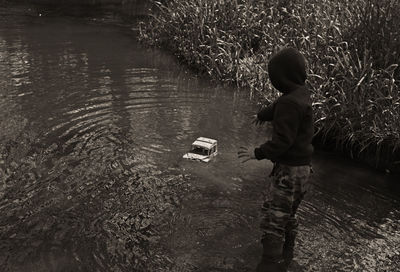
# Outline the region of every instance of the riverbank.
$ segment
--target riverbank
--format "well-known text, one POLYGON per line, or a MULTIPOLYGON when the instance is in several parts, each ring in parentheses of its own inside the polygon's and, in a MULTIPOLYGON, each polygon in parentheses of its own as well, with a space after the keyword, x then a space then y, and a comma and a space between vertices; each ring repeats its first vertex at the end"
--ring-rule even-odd
POLYGON ((285 46, 295 46, 307 57, 309 73, 308 82, 311 89, 316 120, 316 142, 318 146, 333 148, 357 160, 361 160, 376 168, 392 172, 398 172, 400 168, 400 113, 399 62, 400 42, 394 38, 398 34, 397 25, 399 21, 397 14, 399 3, 391 1, 328 1, 267 1, 211 1, 207 0, 191 1, 182 1, 172 0, 163 4, 158 2, 158 8, 151 20, 140 26, 140 38, 145 44, 167 48, 194 69, 220 82, 236 85, 262 94, 267 104, 278 95, 269 82, 266 66, 269 56, 279 48, 285 46))

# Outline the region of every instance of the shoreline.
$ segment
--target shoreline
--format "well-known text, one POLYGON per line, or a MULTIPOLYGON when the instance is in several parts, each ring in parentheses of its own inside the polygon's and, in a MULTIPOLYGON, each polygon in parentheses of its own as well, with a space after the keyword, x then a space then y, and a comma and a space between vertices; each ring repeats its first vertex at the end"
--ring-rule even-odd
MULTIPOLYGON (((358 27, 355 13, 350 29, 339 20, 349 12, 365 4, 361 1, 356 1, 343 8, 329 1, 322 3, 315 3, 311 0, 304 4, 295 2, 283 7, 272 4, 262 4, 244 0, 240 4, 227 1, 210 4, 206 1, 192 4, 187 1, 172 0, 165 4, 158 4, 158 8, 151 19, 140 25, 140 41, 147 45, 162 48, 172 53, 185 65, 217 82, 258 93, 265 98, 259 102, 268 104, 277 97, 277 93, 270 84, 266 67, 270 55, 281 47, 286 46, 298 47, 308 61, 308 81, 312 94, 315 118, 316 136, 313 142, 319 148, 336 152, 386 173, 400 173, 400 81, 397 58, 393 57, 385 63, 379 55, 371 55, 371 49, 367 48, 362 52, 356 50, 361 41, 352 40, 358 27), (317 13, 313 18, 305 11, 315 8, 317 13), (331 11, 336 17, 332 18, 331 11)), ((383 31, 391 31, 391 25, 384 25, 383 31)), ((368 27, 374 28, 374 21, 368 27)), ((392 12, 389 8, 383 12, 392 12)))

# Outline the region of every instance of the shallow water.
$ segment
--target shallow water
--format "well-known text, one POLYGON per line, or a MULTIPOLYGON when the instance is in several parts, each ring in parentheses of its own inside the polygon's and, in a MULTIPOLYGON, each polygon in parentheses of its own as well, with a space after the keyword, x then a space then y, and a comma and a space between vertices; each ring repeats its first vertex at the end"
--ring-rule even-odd
MULTIPOLYGON (((258 107, 256 100, 246 92, 220 87, 198 77, 176 62, 174 57, 162 51, 144 48, 138 44, 131 29, 103 23, 111 18, 56 18, 9 15, 0 18, 0 265, 7 271, 210 271, 253 271, 260 254, 258 222, 263 190, 266 186, 271 164, 265 161, 241 164, 236 155, 239 146, 253 146, 264 142, 269 128, 255 128, 250 123, 258 107), (206 164, 185 161, 181 158, 198 135, 213 138, 219 141, 219 154, 213 162, 206 164)), ((400 269, 400 238, 399 215, 400 187, 397 178, 384 175, 329 154, 319 153, 314 160, 313 188, 299 209, 300 226, 294 271, 395 271, 400 269)))

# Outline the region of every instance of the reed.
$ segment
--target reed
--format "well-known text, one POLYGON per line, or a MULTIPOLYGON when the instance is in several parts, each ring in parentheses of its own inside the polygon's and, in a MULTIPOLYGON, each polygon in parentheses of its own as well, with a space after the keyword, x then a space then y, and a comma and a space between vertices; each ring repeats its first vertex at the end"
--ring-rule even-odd
POLYGON ((140 39, 149 45, 165 47, 172 51, 187 64, 217 80, 260 92, 268 102, 278 95, 269 83, 266 64, 270 55, 281 47, 288 46, 297 47, 305 56, 308 62, 309 77, 308 82, 311 88, 316 119, 317 138, 333 142, 336 146, 348 152, 353 157, 373 156, 376 167, 385 160, 385 167, 395 168, 400 158, 398 149, 400 145, 400 120, 399 65, 400 44, 398 26, 400 22, 400 4, 394 0, 319 0, 273 0, 269 1, 253 0, 172 0, 156 3, 151 20, 140 25, 140 39))

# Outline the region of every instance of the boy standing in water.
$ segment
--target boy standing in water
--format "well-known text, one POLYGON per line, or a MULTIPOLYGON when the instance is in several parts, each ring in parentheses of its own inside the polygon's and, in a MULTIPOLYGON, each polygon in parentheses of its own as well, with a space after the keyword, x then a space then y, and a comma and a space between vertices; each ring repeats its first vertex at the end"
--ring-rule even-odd
POLYGON ((260 111, 254 123, 260 124, 266 121, 271 121, 273 126, 272 139, 253 150, 242 149, 238 152, 239 158, 244 158, 243 162, 253 159, 261 160, 268 159, 275 163, 271 174, 272 178, 270 191, 262 207, 263 217, 261 228, 263 232, 262 238, 263 252, 261 261, 257 267, 257 272, 265 272, 286 271, 293 257, 293 249, 298 225, 295 216, 296 211, 306 192, 305 186, 308 182, 311 170, 310 166, 313 149, 311 142, 314 134, 312 109, 311 105, 310 92, 305 86, 306 74, 305 61, 302 55, 295 48, 286 48, 273 55, 268 64, 268 73, 272 84, 282 95, 269 106, 260 111))

